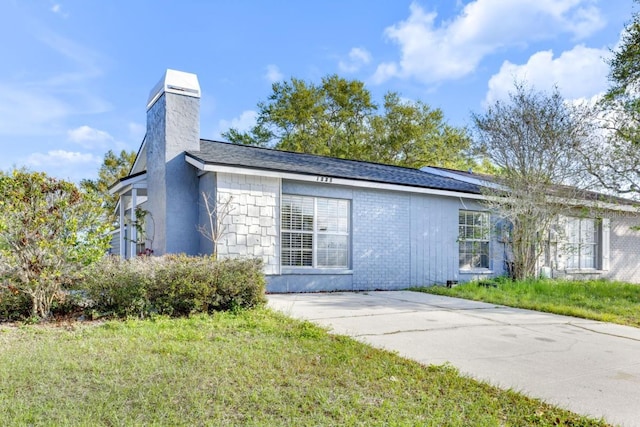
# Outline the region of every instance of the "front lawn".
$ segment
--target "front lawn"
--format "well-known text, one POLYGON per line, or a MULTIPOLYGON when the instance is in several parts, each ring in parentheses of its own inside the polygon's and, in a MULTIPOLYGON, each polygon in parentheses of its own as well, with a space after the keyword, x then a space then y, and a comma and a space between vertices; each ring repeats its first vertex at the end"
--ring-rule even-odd
POLYGON ((100 324, 69 324, 65 326, 0 326, 0 425, 315 425, 488 425, 549 425, 594 426, 607 424, 582 417, 510 391, 503 391, 461 376, 453 368, 445 366, 426 367, 388 352, 375 349, 345 337, 332 335, 307 322, 296 321, 266 309, 209 315, 200 315, 185 319, 166 319, 116 321, 100 324))
POLYGON ((412 289, 422 292, 469 299, 528 309, 640 327, 640 285, 604 281, 600 280, 590 281, 540 280, 519 281, 497 280, 490 282, 472 282, 451 288, 436 286, 412 289))

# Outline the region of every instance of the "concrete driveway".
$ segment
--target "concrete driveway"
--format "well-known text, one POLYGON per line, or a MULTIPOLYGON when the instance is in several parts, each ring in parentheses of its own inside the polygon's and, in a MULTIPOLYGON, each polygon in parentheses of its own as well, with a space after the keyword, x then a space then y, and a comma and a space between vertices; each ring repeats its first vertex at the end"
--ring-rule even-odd
POLYGON ((293 317, 309 320, 329 328, 334 333, 348 335, 373 346, 396 351, 401 355, 426 364, 450 363, 463 373, 501 387, 513 389, 582 414, 603 417, 609 422, 625 426, 640 426, 640 329, 459 299, 406 291, 383 291, 359 293, 283 294, 268 295, 269 306, 293 317))

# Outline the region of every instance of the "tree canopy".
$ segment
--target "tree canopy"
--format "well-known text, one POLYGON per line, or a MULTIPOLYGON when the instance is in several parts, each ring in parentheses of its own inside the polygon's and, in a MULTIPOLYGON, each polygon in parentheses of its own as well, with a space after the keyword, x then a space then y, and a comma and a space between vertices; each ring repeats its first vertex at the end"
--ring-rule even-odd
POLYGON ((515 82, 514 90, 510 92, 508 101, 497 101, 486 109, 485 113, 472 115, 477 137, 475 141, 476 149, 485 155, 499 169, 501 178, 516 182, 525 180, 529 185, 536 183, 543 185, 566 184, 578 184, 584 176, 581 165, 577 160, 577 152, 584 144, 593 128, 588 114, 579 107, 566 103, 556 87, 551 93, 535 90, 524 83, 515 82))
POLYGON ((640 15, 635 12, 630 23, 625 26, 620 45, 614 50, 610 63, 610 87, 600 103, 599 121, 604 131, 603 138, 587 148, 582 157, 587 170, 595 177, 603 187, 623 195, 640 198, 640 15))
POLYGON ((110 223, 116 223, 118 218, 115 214, 115 208, 118 201, 118 197, 109 193, 109 187, 122 178, 128 175, 132 167, 136 157, 136 152, 123 150, 118 154, 114 153, 111 149, 105 155, 101 166, 98 172, 98 178, 93 180, 87 179, 83 180, 80 184, 82 188, 96 192, 102 198, 105 218, 110 223))
POLYGON ((232 143, 272 147, 283 150, 382 163, 415 168, 429 165, 456 168, 466 168, 473 164, 469 151, 471 144, 470 138, 465 129, 448 126, 440 109, 433 109, 421 101, 403 100, 397 92, 388 92, 385 96, 381 114, 363 82, 332 75, 323 78, 319 85, 295 78, 273 84, 272 92, 267 101, 258 103, 257 124, 249 132, 241 132, 233 128, 222 134, 232 143))

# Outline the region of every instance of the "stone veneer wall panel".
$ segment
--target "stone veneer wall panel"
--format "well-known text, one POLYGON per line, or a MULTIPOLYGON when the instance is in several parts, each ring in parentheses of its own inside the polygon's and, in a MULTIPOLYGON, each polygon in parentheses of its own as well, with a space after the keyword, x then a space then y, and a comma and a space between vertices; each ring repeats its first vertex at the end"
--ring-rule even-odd
POLYGON ((279 274, 278 234, 280 179, 247 175, 224 173, 217 173, 216 186, 219 201, 226 201, 231 197, 230 210, 224 222, 228 229, 218 245, 218 254, 221 258, 228 257, 254 257, 263 259, 265 267, 265 274, 279 274))

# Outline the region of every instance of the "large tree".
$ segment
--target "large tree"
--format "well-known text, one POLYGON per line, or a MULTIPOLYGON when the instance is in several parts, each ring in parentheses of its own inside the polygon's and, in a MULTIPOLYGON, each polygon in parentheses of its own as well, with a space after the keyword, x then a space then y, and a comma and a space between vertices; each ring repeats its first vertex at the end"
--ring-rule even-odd
POLYGON ((557 89, 550 93, 537 91, 521 83, 516 83, 514 91, 510 93, 508 101, 497 101, 483 113, 472 115, 475 127, 477 148, 485 154, 499 170, 494 187, 486 191, 489 206, 501 217, 511 222, 511 247, 513 254, 513 275, 518 279, 535 276, 536 263, 543 251, 548 232, 560 213, 566 210, 566 204, 557 201, 578 198, 583 175, 581 166, 576 160, 581 148, 592 132, 590 119, 579 108, 564 101, 557 89))
POLYGON ((465 129, 452 127, 446 124, 442 111, 438 109, 433 109, 421 101, 403 101, 397 93, 390 92, 384 96, 384 114, 372 117, 371 122, 371 132, 369 136, 368 153, 368 160, 383 163, 416 168, 427 166, 436 166, 461 169, 465 169, 473 165, 470 153, 470 139, 465 129))
POLYGON ((584 165, 597 179, 602 186, 619 194, 640 198, 640 15, 635 13, 630 23, 625 27, 620 44, 614 51, 610 62, 610 72, 609 77, 611 86, 599 104, 600 110, 599 121, 603 129, 602 138, 589 146, 583 154, 584 165))
POLYGON ((110 223, 115 224, 118 218, 114 211, 118 201, 118 196, 110 194, 108 188, 120 179, 128 175, 132 167, 136 157, 136 152, 123 150, 118 154, 114 153, 111 149, 105 154, 103 162, 98 172, 98 178, 92 180, 88 179, 82 180, 80 184, 82 188, 96 192, 103 200, 103 204, 105 219, 110 223))
POLYGON ((28 295, 32 302, 32 316, 44 318, 49 315, 52 303, 58 297, 64 286, 72 284, 82 267, 105 255, 109 239, 103 219, 101 201, 95 192, 80 190, 75 184, 49 177, 42 173, 17 169, 7 174, 0 174, 0 286, 28 295))
POLYGON ((470 139, 465 130, 447 125, 441 110, 431 108, 423 102, 402 100, 399 94, 392 92, 385 94, 382 114, 378 113, 378 107, 372 100, 371 94, 360 81, 344 79, 336 75, 324 77, 319 85, 293 78, 289 81, 274 83, 273 92, 266 102, 259 102, 257 124, 248 132, 241 132, 233 128, 222 134, 231 142, 244 144, 273 147, 284 150, 383 163, 416 168, 424 166, 467 167, 472 164, 469 154, 470 139))

